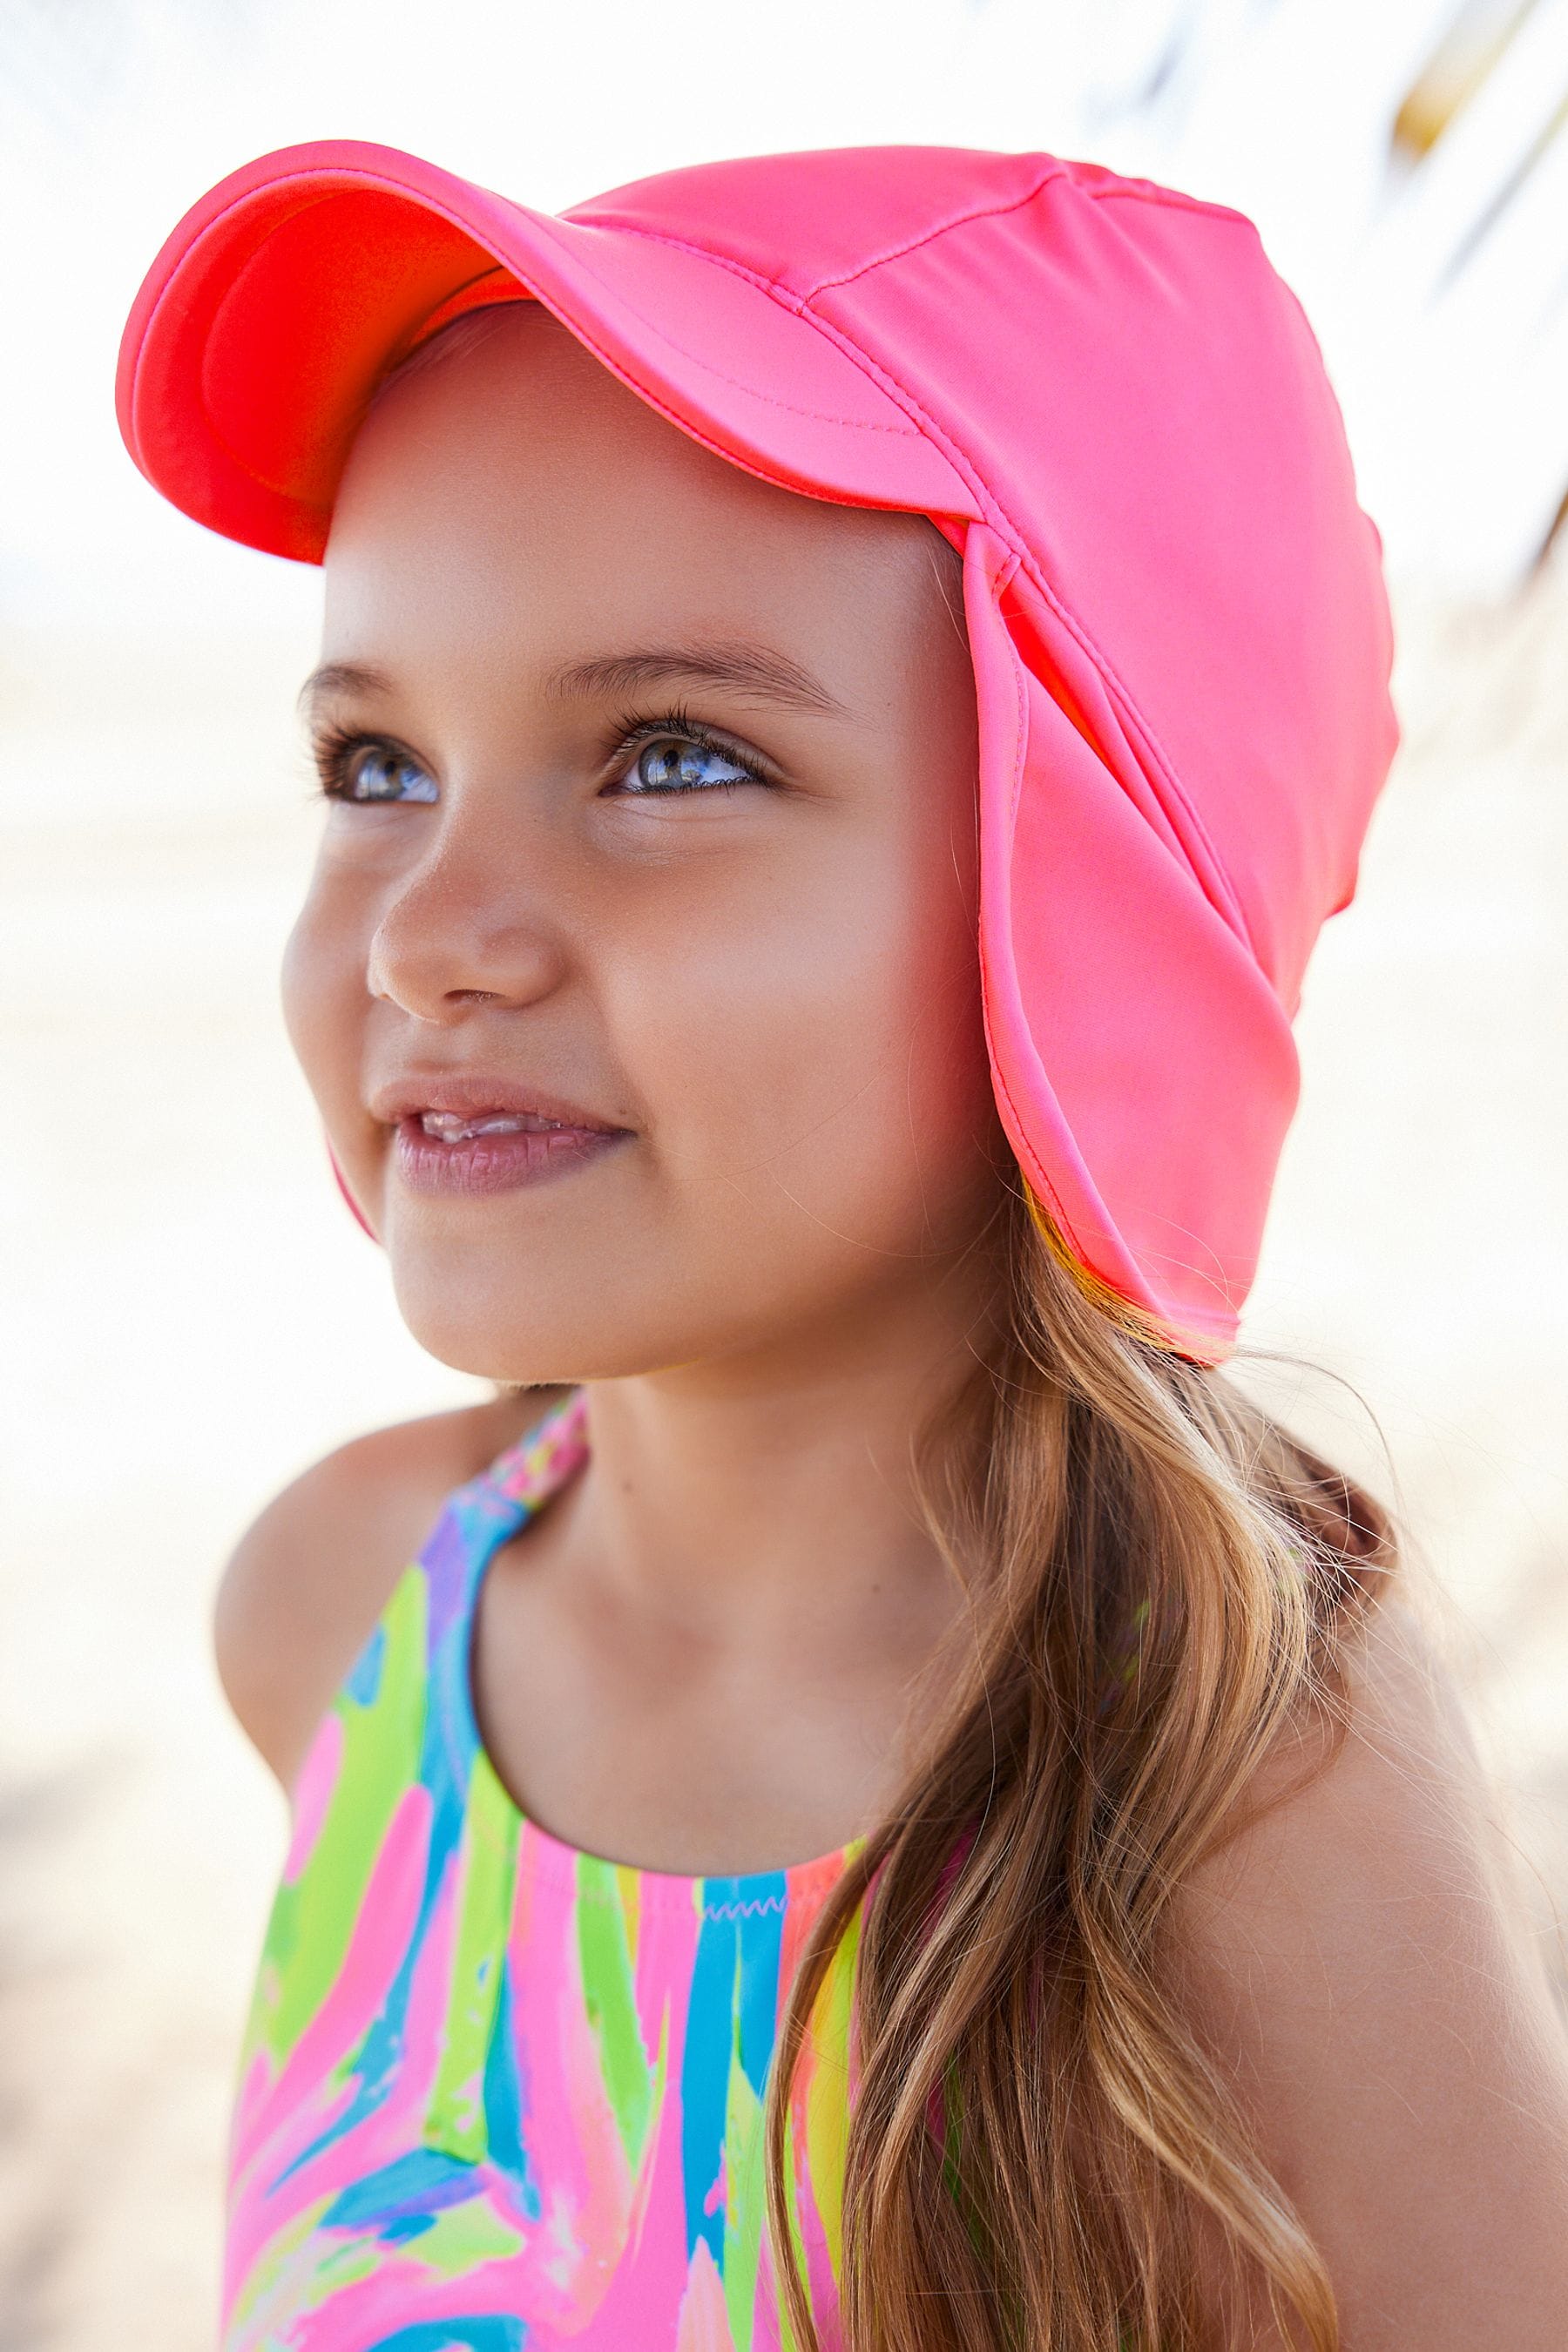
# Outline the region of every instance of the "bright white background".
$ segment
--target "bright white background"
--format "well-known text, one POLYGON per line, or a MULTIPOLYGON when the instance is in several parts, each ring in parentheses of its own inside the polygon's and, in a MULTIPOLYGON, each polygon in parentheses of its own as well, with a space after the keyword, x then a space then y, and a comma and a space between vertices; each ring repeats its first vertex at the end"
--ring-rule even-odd
POLYGON ((1353 1381, 1386 1433, 1331 1378, 1277 1371, 1272 1392, 1303 1428, 1406 1504, 1531 1853, 1568 1890, 1565 1143, 1568 587, 1561 557, 1531 572, 1568 482, 1568 0, 1474 0, 1445 71, 1426 71, 1453 8, 1427 0, 795 0, 790 8, 343 0, 0 0, 0 1041, 10 1128, 0 1165, 5 1291, 0 1359, 0 2342, 10 2352, 100 2352, 110 2342, 198 2352, 213 2340, 220 2147, 234 2044, 283 1837, 281 1805, 224 1715, 207 1657, 205 1612, 226 1549, 268 1494, 344 1434, 478 1391, 413 1348, 392 1308, 381 1260, 339 1205, 274 1003, 276 961, 308 867, 316 820, 289 708, 310 653, 316 575, 213 540, 161 505, 123 457, 112 423, 113 352, 137 280, 182 210, 239 161, 300 139, 353 135, 404 145, 548 208, 678 162, 795 146, 910 141, 1086 153, 1250 210, 1321 337, 1398 593, 1405 750, 1374 822, 1356 903, 1326 930, 1302 1011, 1303 1104, 1286 1154, 1247 1335, 1353 1381), (1440 119, 1469 76, 1475 90, 1424 159, 1398 161, 1391 131, 1416 89, 1440 119), (1519 17, 1511 42, 1478 81, 1475 59, 1519 17))

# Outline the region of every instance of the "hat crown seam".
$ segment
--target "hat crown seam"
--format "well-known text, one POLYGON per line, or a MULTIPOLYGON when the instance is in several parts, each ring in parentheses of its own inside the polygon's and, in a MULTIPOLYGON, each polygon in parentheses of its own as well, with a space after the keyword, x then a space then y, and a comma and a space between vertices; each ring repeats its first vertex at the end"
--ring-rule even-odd
POLYGON ((1178 210, 1238 226, 1258 235, 1256 222, 1235 208, 1212 200, 1197 198, 1152 182, 1136 183, 1124 181, 1120 184, 1083 187, 1086 197, 1098 204, 1114 201, 1142 202, 1157 208, 1178 210))
POLYGON ((1049 158, 1047 167, 1024 194, 985 204, 971 204, 878 251, 850 268, 817 280, 802 292, 786 285, 775 275, 763 272, 676 230, 658 228, 613 207, 584 217, 592 200, 554 216, 575 227, 607 227, 676 247, 732 270, 754 285, 766 289, 794 311, 802 313, 822 295, 910 253, 971 221, 1005 215, 1026 207, 1053 181, 1070 178, 1069 167, 1062 159, 1049 158))
MULTIPOLYGON (((780 399, 777 395, 761 392, 752 383, 728 374, 707 355, 679 342, 658 323, 606 282, 580 254, 571 254, 572 261, 600 289, 676 353, 701 367, 705 373, 766 405, 835 425, 918 439, 919 428, 867 419, 837 416, 780 399)), ((756 289, 778 299, 773 283, 694 243, 637 229, 632 224, 616 224, 616 233, 651 234, 661 243, 675 246, 719 268, 727 268, 756 289)), ((586 230, 596 225, 565 216, 529 213, 531 226, 554 246, 561 242, 552 234, 557 226, 586 230)), ((499 265, 524 283, 513 263, 496 256, 499 265)))
POLYGON ((903 258, 956 229, 978 220, 1001 216, 1027 207, 1053 183, 1071 178, 1068 167, 1062 160, 1052 157, 1047 167, 1026 193, 1007 200, 971 205, 886 248, 848 269, 820 280, 802 299, 804 307, 816 303, 822 295, 850 283, 893 261, 903 258))

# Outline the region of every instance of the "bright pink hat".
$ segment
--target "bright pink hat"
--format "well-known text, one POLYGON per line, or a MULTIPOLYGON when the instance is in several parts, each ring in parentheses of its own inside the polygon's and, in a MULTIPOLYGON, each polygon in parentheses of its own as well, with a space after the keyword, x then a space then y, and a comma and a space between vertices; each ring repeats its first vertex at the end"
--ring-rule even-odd
POLYGON ((188 213, 153 266, 126 327, 118 385, 121 429, 139 467, 178 508, 233 539, 304 561, 321 561, 341 467, 374 383, 437 317, 527 290, 644 399, 722 457, 800 493, 927 514, 962 553, 981 730, 982 961, 989 1049, 999 1112, 1026 1179, 1079 1265, 1192 1358, 1218 1362, 1232 1348, 1300 1076, 1290 1025, 1318 929, 1352 896, 1362 840, 1397 738, 1388 693, 1391 635, 1375 530, 1358 505, 1341 418, 1310 328, 1243 215, 1092 166, 1037 154, 888 146, 749 158, 663 173, 550 216, 389 148, 338 142, 282 150, 235 173, 188 213))

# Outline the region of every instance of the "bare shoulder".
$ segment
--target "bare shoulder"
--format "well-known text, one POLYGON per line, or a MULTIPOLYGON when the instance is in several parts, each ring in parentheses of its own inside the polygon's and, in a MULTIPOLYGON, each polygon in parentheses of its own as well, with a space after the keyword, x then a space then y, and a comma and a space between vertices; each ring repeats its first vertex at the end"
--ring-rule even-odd
POLYGON ((536 1391, 420 1417, 354 1437, 312 1465, 273 1496, 245 1530, 225 1565, 215 1598, 212 1622, 215 1659, 225 1695, 239 1725, 287 1791, 315 1729, 404 1570, 427 1536, 448 1493, 478 1474, 553 1402, 559 1391, 536 1391))
POLYGON ((1243 1828, 1199 1869, 1174 1906, 1171 1943, 1176 1985, 1200 2039, 1241 2100, 1268 2162, 1295 2203, 1326 2263, 1339 2301, 1343 2342, 1356 2352, 1456 2352, 1492 2341, 1525 2352, 1560 2347, 1568 2296, 1568 2036, 1500 1799, 1485 1772, 1454 1684, 1413 1612, 1387 1601, 1357 1628, 1348 1654, 1344 1738, 1317 1753, 1279 1759, 1243 1828))

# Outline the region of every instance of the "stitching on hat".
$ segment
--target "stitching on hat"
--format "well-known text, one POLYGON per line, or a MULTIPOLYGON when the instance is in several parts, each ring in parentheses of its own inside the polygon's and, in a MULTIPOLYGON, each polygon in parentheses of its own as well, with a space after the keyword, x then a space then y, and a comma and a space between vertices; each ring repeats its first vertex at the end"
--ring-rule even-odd
MULTIPOLYGON (((949 461, 975 499, 986 519, 1006 520, 987 487, 964 453, 908 389, 834 322, 804 310, 802 300, 783 286, 728 257, 716 255, 688 240, 630 224, 616 223, 617 231, 676 248, 730 273, 775 302, 789 314, 830 342, 916 422, 906 436, 899 427, 866 425, 864 429, 890 431, 912 439, 929 437, 949 461)), ((825 421, 859 425, 861 420, 830 419, 825 421)))
POLYGON ((657 230, 610 213, 576 225, 590 226, 603 224, 616 226, 616 230, 679 249, 730 271, 780 302, 795 315, 804 316, 820 295, 850 283, 888 262, 917 251, 951 230, 980 218, 998 217, 1027 206, 1048 184, 1069 176, 1061 162, 1054 160, 1050 168, 1023 194, 1002 203, 971 206, 875 255, 850 269, 820 280, 802 294, 731 257, 672 233, 657 230))
MULTIPOLYGON (((1000 609, 1003 593, 1015 575, 1022 560, 1016 548, 1011 551, 1011 562, 993 583, 991 594, 999 629, 1010 659, 1016 702, 1014 771, 1010 815, 1015 823, 1020 801, 1028 740, 1028 712, 1022 662, 1000 609)), ((1030 1151, 1033 1167, 1026 1171, 1039 1186, 1066 1239, 1074 1238, 1075 1225, 1037 1152, 1030 1151)), ((993 1081, 1001 1090, 1019 1133, 1027 1137, 1029 1128, 1017 1105, 1002 1067, 994 1053, 991 1057, 993 1081)), ((991 1034, 989 978, 984 959, 981 959, 982 998, 987 1033, 991 1034)))
MULTIPOLYGON (((669 335, 665 327, 630 302, 619 289, 609 287, 605 279, 575 253, 570 253, 571 261, 672 351, 710 374, 763 404, 842 427, 884 433, 912 439, 920 437, 918 428, 830 415, 757 391, 752 384, 729 375, 701 354, 690 351, 669 335)), ((684 249, 718 267, 726 268, 776 298, 783 291, 771 282, 683 240, 617 224, 617 233, 642 235, 653 241, 684 249)), ((547 241, 560 246, 546 231, 547 241)), ((532 225, 539 229, 542 221, 536 217, 532 225)), ((500 266, 511 270, 510 262, 500 266)))
POLYGON ((560 216, 572 226, 591 227, 610 226, 618 234, 676 249, 731 274, 760 291, 766 293, 795 316, 799 314, 805 298, 799 297, 775 278, 768 277, 731 256, 718 253, 689 238, 611 213, 598 214, 591 220, 574 220, 570 214, 560 216))
MULTIPOLYGON (((636 386, 637 396, 684 435, 719 457, 763 480, 773 480, 776 478, 738 458, 713 436, 694 425, 658 394, 640 383, 636 386)), ((587 329, 574 326, 569 331, 598 359, 607 371, 620 379, 618 365, 587 329)), ((892 431, 894 427, 873 428, 892 431)), ((793 411, 796 414, 808 414, 812 412, 793 411)))
POLYGON ((1015 734, 1016 745, 1009 824, 1016 828, 1021 801, 1029 730, 1026 689, 1024 681, 1024 666, 1001 610, 1002 598, 1019 568, 1020 558, 1016 551, 1004 570, 996 577, 993 585, 993 599, 1002 636, 1007 649, 1015 691, 1016 720, 1015 734))
MULTIPOLYGON (((817 332, 915 420, 908 428, 865 420, 829 416, 777 401, 770 404, 853 429, 886 432, 913 440, 927 436, 937 445, 984 508, 992 506, 985 488, 963 454, 908 391, 834 323, 805 310, 804 300, 780 283, 726 256, 716 254, 692 241, 634 223, 614 220, 616 231, 678 250, 730 274, 773 301, 789 315, 817 332)), ((646 320, 674 350, 681 350, 657 323, 646 320)), ((760 401, 768 399, 742 383, 738 387, 760 401)), ((723 381, 731 381, 705 362, 699 362, 723 381)))
POLYGON ((803 306, 814 303, 821 294, 851 282, 891 260, 918 250, 954 228, 978 219, 999 216, 1026 207, 1048 184, 1069 176, 1060 160, 1053 159, 1050 166, 1025 194, 1003 203, 974 206, 956 214, 902 243, 889 247, 849 270, 822 280, 802 298, 803 306))
POLYGON ((1166 752, 1110 659, 1089 630, 1062 601, 1024 547, 1020 565, 1054 614, 1098 668, 1124 724, 1144 751, 1195 841, 1201 845, 1212 872, 1212 883, 1198 872, 1189 850, 1185 861, 1205 899, 1239 938, 1261 970, 1262 960, 1237 888, 1199 814, 1181 782, 1166 752))
POLYGON ((1236 208, 1197 198, 1151 183, 1142 186, 1128 184, 1098 187, 1085 186, 1083 193, 1094 202, 1131 201, 1184 211, 1241 226, 1257 233, 1257 224, 1236 208))

